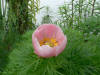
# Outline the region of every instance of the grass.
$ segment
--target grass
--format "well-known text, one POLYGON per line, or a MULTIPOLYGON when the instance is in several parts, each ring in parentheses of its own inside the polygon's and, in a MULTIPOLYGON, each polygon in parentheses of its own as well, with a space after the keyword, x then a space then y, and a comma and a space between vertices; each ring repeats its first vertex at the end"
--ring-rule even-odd
POLYGON ((3 69, 2 75, 99 75, 100 73, 100 46, 99 48, 100 42, 100 36, 97 36, 91 35, 88 37, 84 37, 82 33, 76 30, 71 29, 67 29, 65 30, 64 31, 65 35, 67 35, 68 40, 68 44, 67 44, 65 49, 59 56, 46 59, 42 58, 40 58, 36 55, 34 54, 34 50, 32 44, 32 35, 33 31, 28 31, 22 36, 21 40, 14 45, 13 48, 12 52, 9 54, 8 59, 8 63, 4 70, 3 69))
POLYGON ((10 49, 12 49, 15 42, 18 41, 19 41, 19 35, 16 33, 5 32, 2 30, 0 30, 0 75, 1 75, 2 71, 3 72, 7 65, 9 61, 8 55, 9 57, 9 54, 13 51, 10 49))

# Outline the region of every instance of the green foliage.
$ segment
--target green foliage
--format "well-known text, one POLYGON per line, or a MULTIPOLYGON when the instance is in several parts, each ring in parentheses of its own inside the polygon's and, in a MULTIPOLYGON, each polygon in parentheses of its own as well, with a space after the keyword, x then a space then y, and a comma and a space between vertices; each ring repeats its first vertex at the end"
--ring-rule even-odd
POLYGON ((2 22, 2 16, 1 5, 1 0, 0 3, 0 33, 3 27, 2 22))
MULTIPOLYGON (((14 0, 9 0, 8 4, 9 2, 9 11, 13 11, 11 12, 16 16, 14 18, 16 19, 16 23, 15 27, 20 34, 22 34, 29 28, 28 21, 28 0, 16 1, 18 0, 12 1, 14 0)), ((8 13, 8 15, 9 15, 9 14, 8 13)))
POLYGON ((8 15, 4 15, 2 16, 1 14, 1 19, 2 17, 1 21, 0 32, 0 44, 4 46, 1 46, 3 49, 0 48, 1 50, 6 49, 8 50, 9 48, 8 47, 12 45, 14 42, 17 37, 18 39, 17 35, 18 37, 19 35, 17 31, 16 22, 16 17, 12 11, 12 10, 10 7, 8 12, 6 11, 4 11, 8 13, 8 15), (2 26, 2 27, 1 28, 1 26, 2 26), (16 35, 17 36, 15 36, 15 35, 16 35))
POLYGON ((86 19, 87 20, 79 24, 81 25, 77 26, 75 27, 84 33, 91 34, 95 34, 96 36, 99 32, 100 34, 100 17, 98 16, 96 17, 90 17, 86 19))
POLYGON ((9 60, 8 59, 8 55, 10 54, 12 47, 15 43, 15 42, 19 40, 19 34, 14 32, 15 33, 9 32, 5 32, 7 33, 3 32, 1 33, 0 34, 0 75, 1 75, 1 73, 4 69, 6 66, 9 60))
POLYGON ((30 28, 34 28, 36 24, 37 19, 36 21, 36 15, 39 11, 41 8, 39 8, 40 2, 40 0, 29 0, 28 7, 28 13, 29 25, 30 28))
POLYGON ((61 5, 59 8, 59 13, 61 17, 60 21, 64 24, 61 24, 65 26, 63 27, 73 27, 73 29, 76 25, 80 25, 80 23, 84 21, 85 19, 85 22, 87 18, 92 16, 97 17, 100 13, 99 14, 100 9, 99 11, 99 5, 100 5, 99 1, 93 0, 73 0, 69 3, 64 3, 64 5, 61 5))
POLYGON ((65 4, 59 7, 59 13, 61 17, 60 23, 62 23, 64 27, 66 27, 71 26, 72 18, 71 20, 71 15, 69 7, 69 5, 65 4))
POLYGON ((34 50, 32 46, 32 41, 31 39, 32 35, 32 31, 28 31, 27 33, 22 36, 21 41, 16 43, 14 46, 14 48, 10 54, 8 58, 9 58, 9 62, 7 66, 3 72, 2 75, 99 75, 100 71, 100 53, 100 46, 99 48, 100 42, 100 36, 96 36, 92 35, 92 39, 90 35, 90 37, 88 37, 88 41, 85 41, 85 38, 84 38, 82 33, 77 31, 70 28, 68 30, 67 28, 65 34, 67 35, 68 41, 68 42, 64 51, 59 56, 46 59, 44 58, 39 58, 35 53, 34 55, 34 50))
POLYGON ((41 25, 42 24, 51 24, 52 22, 51 17, 50 19, 50 15, 46 15, 44 16, 43 16, 41 25))
POLYGON ((42 17, 42 22, 40 23, 45 24, 51 24, 52 22, 51 17, 53 16, 50 16, 49 12, 50 14, 50 9, 47 5, 46 10, 46 15, 42 17))

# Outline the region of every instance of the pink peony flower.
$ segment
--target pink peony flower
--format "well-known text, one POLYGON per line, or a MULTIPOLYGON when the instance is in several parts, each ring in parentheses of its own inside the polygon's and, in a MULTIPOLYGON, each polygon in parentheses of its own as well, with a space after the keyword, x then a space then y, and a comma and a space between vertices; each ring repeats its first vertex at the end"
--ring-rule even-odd
POLYGON ((35 50, 34 49, 35 54, 39 55, 38 56, 46 58, 59 55, 64 49, 66 45, 67 41, 67 40, 66 36, 62 33, 64 32, 60 29, 61 28, 57 26, 52 24, 44 24, 40 26, 39 26, 32 35, 32 40, 33 46, 35 50))

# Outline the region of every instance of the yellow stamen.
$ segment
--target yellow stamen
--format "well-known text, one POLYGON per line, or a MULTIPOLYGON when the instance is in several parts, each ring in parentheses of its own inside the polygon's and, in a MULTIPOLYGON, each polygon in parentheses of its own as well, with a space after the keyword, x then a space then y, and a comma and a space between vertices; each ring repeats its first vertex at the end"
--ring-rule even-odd
POLYGON ((49 41, 49 38, 44 38, 44 41, 49 41))
POLYGON ((49 45, 51 47, 57 46, 58 44, 58 43, 55 38, 45 38, 39 42, 40 44, 40 46, 45 45, 49 45))
POLYGON ((44 41, 40 41, 40 45, 41 47, 44 43, 44 41))
POLYGON ((52 38, 51 37, 51 42, 54 43, 56 42, 56 39, 52 38))
POLYGON ((55 44, 54 42, 54 46, 57 46, 58 45, 57 41, 55 44))

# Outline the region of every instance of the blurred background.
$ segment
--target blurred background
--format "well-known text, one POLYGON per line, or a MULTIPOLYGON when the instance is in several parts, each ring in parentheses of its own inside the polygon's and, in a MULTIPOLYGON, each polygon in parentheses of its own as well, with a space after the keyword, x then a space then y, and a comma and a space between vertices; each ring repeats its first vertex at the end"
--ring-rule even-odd
POLYGON ((0 75, 99 75, 100 73, 100 0, 50 0, 0 0, 0 75), (59 56, 54 58, 44 59, 38 59, 38 58, 33 52, 33 50, 31 38, 32 33, 40 24, 55 24, 61 27, 63 31, 68 38, 68 43, 63 53, 59 56))

